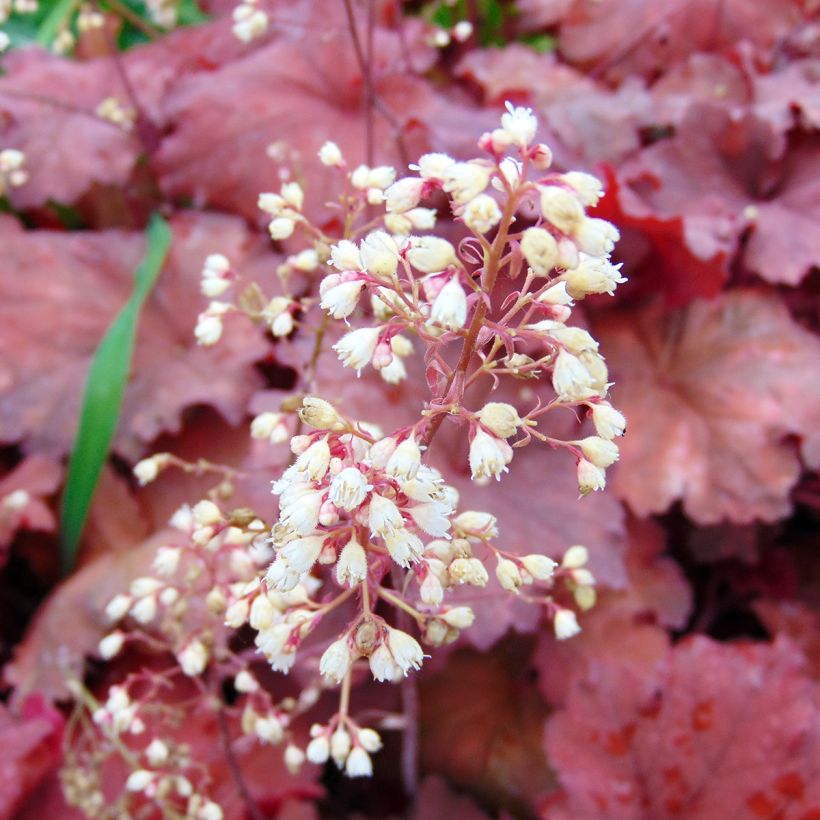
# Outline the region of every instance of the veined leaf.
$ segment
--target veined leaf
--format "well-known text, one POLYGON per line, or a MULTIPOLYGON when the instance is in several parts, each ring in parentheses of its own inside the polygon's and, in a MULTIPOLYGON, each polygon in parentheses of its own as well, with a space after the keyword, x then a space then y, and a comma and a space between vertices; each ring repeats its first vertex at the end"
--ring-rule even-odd
POLYGON ((155 282, 167 256, 171 241, 171 231, 164 219, 155 213, 146 231, 147 245, 146 254, 136 270, 132 294, 107 331, 96 351, 87 378, 78 428, 70 460, 61 513, 61 555, 64 571, 70 570, 102 467, 108 455, 119 418, 124 393, 129 373, 140 310, 155 282))

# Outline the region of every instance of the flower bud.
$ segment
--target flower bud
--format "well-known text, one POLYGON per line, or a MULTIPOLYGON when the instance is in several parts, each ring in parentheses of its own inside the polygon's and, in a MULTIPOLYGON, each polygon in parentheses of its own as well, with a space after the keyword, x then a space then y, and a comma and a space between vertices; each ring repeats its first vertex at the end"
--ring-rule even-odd
POLYGON ((515 407, 507 403, 497 402, 488 402, 477 414, 481 423, 497 436, 504 438, 508 438, 514 435, 522 422, 515 407))
POLYGON ((459 330, 466 324, 468 308, 466 295, 456 275, 451 278, 440 291, 433 302, 430 315, 431 322, 449 330, 459 330))
POLYGON ((544 581, 548 580, 552 577, 557 566, 556 562, 546 556, 539 554, 532 554, 523 556, 521 560, 525 570, 537 581, 544 581))
POLYGON ((560 608, 556 614, 553 623, 555 635, 558 640, 565 640, 578 634, 581 630, 575 614, 572 610, 564 608, 560 608))
POLYGON ((398 248, 391 236, 383 231, 376 231, 367 235, 361 242, 359 250, 362 263, 365 269, 377 278, 389 279, 395 276, 399 260, 398 248))
POLYGON ((515 593, 523 583, 523 579, 520 571, 516 563, 511 560, 499 557, 496 569, 496 577, 503 589, 515 593))
POLYGON ((575 191, 579 199, 584 206, 595 206, 604 194, 602 182, 599 179, 590 174, 582 172, 572 171, 562 175, 561 180, 575 191))
POLYGON ((596 436, 590 436, 574 443, 578 445, 586 458, 595 465, 601 468, 607 468, 613 464, 618 460, 619 454, 618 448, 616 444, 610 440, 596 436))
POLYGON ((307 396, 303 399, 302 406, 298 412, 299 417, 303 422, 316 429, 325 430, 339 430, 344 428, 344 422, 330 403, 318 397, 307 396))
POLYGON ((521 249, 529 265, 535 274, 541 276, 547 276, 555 267, 558 261, 558 246, 556 240, 546 229, 539 227, 531 227, 525 231, 521 241, 521 249))
POLYGON ((591 492, 605 489, 606 483, 606 478, 604 469, 583 458, 579 460, 577 467, 577 477, 580 491, 582 495, 587 495, 591 492))
POLYGON ((397 181, 388 187, 385 192, 386 200, 386 208, 389 213, 403 213, 416 207, 421 197, 424 182, 421 178, 413 177, 407 177, 397 181))
POLYGON ((480 194, 468 202, 465 207, 462 216, 465 225, 473 231, 482 234, 486 233, 498 224, 502 216, 501 211, 495 199, 487 194, 480 194))
POLYGON ((125 640, 125 636, 123 632, 119 631, 115 631, 102 638, 98 645, 98 651, 101 658, 105 660, 109 660, 115 657, 120 652, 125 640))
POLYGON ((554 185, 540 187, 540 203, 543 216, 547 220, 559 230, 565 233, 572 233, 584 218, 584 210, 578 198, 568 190, 554 185))
POLYGON ((345 163, 339 146, 334 142, 330 141, 326 141, 321 147, 318 153, 321 164, 328 167, 340 167, 345 163))
POLYGON ((560 566, 565 569, 576 569, 585 566, 588 561, 588 551, 586 547, 581 545, 573 545, 565 552, 560 566))
POLYGON ((626 419, 621 413, 606 402, 603 402, 590 405, 594 426, 599 436, 605 439, 610 439, 624 434, 626 427, 626 419))
POLYGON ((406 255, 408 260, 416 269, 425 273, 440 272, 456 261, 455 249, 451 243, 442 238, 434 236, 415 237, 406 255))

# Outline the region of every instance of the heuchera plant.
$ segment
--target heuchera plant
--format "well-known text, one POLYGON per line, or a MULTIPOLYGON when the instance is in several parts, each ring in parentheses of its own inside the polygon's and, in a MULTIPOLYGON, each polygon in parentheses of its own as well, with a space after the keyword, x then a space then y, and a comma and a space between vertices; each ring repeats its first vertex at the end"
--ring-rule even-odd
MULTIPOLYGON (((402 727, 395 715, 366 726, 350 710, 351 686, 369 674, 377 681, 398 682, 421 668, 428 653, 453 641, 474 622, 473 609, 451 596, 459 586, 484 587, 493 572, 504 591, 542 608, 560 640, 579 632, 577 613, 595 604, 595 584, 583 545, 568 546, 560 564, 537 552, 521 556, 501 548, 493 509, 462 509, 457 491, 430 461, 447 423, 467 428, 469 447, 464 455, 475 483, 504 480, 517 448, 540 444, 565 449, 574 461, 581 495, 605 488, 605 469, 615 462, 626 419, 607 402, 608 374, 596 341, 586 330, 569 324, 574 303, 593 293, 611 293, 624 279, 608 259, 619 234, 612 224, 584 213, 602 194, 600 181, 586 173, 551 173, 551 149, 536 140, 537 121, 529 109, 508 106, 499 127, 479 139, 480 157, 462 162, 440 153, 422 155, 410 176, 397 179, 393 167, 349 167, 336 144, 328 141, 319 152, 320 163, 338 170, 340 193, 335 204, 343 236, 329 236, 303 214, 304 190, 293 180, 258 198, 274 240, 304 239, 305 245, 278 270, 286 291, 297 273, 317 283, 308 295, 267 297, 221 254, 205 259, 201 292, 211 300, 194 329, 200 345, 216 345, 232 313, 266 325, 275 337, 287 337, 297 326, 316 335, 307 395, 295 396, 253 420, 251 435, 275 445, 289 441, 292 457, 285 471, 270 478, 280 507, 276 522, 253 510, 230 508, 230 471, 210 497, 179 510, 170 522, 179 535, 156 551, 152 576, 140 577, 108 603, 107 615, 117 627, 100 642, 100 654, 109 660, 131 641, 176 658, 172 667, 142 669, 111 688, 102 704, 74 685, 92 718, 75 722, 63 779, 68 800, 92 815, 104 802, 99 772, 106 758, 119 754, 130 771, 116 805, 124 812, 147 800, 166 816, 218 818, 223 815, 191 753, 162 734, 163 721, 174 706, 156 702, 169 681, 187 676, 196 700, 210 703, 229 681, 239 698, 218 708, 239 713, 243 732, 260 743, 281 744, 288 769, 331 760, 350 777, 369 776, 382 741, 378 729, 402 727), (370 419, 354 419, 322 397, 322 375, 317 365, 333 322, 348 325, 333 347, 342 366, 358 373, 371 366, 390 384, 404 380, 413 359, 423 360, 429 392, 417 421, 397 429, 382 429, 377 400, 370 419), (492 389, 507 380, 550 380, 555 397, 546 404, 537 399, 525 413, 506 402, 473 403, 470 388, 485 380, 492 389), (589 415, 596 434, 566 442, 543 433, 538 424, 552 411, 589 415), (259 680, 260 655, 280 674, 299 669, 300 695, 276 701, 259 680), (444 197, 465 234, 456 244, 433 232, 444 197), (321 689, 339 687, 337 708, 319 715, 321 689), (231 637, 250 624, 256 650, 237 649, 231 637), (307 740, 293 732, 294 719, 306 713, 313 722, 307 740), (123 739, 145 733, 145 744, 123 739)), ((166 452, 137 463, 136 478, 147 484, 168 467, 193 467, 166 452)))

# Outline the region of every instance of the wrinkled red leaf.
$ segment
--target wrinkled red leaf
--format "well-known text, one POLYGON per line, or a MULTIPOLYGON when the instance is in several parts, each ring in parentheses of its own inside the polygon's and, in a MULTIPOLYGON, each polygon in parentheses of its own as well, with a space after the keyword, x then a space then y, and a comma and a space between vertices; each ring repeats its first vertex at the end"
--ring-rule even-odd
MULTIPOLYGON (((67 451, 73 438, 83 385, 92 356, 106 328, 131 292, 134 269, 144 252, 144 235, 119 231, 91 233, 23 232, 9 219, 0 225, 4 247, 0 333, 0 426, 4 442, 22 441, 27 450, 59 455, 67 451)), ((208 303, 198 292, 203 259, 211 252, 224 252, 240 269, 253 248, 252 236, 238 220, 223 216, 188 213, 172 219, 174 238, 169 260, 146 305, 140 322, 131 381, 127 388, 116 449, 133 457, 161 431, 179 429, 182 409, 195 404, 211 404, 232 420, 238 422, 247 399, 260 380, 250 365, 267 350, 261 335, 246 322, 227 320, 225 336, 213 350, 198 347, 192 334, 197 315, 208 303)))
POLYGON ((541 729, 546 712, 529 675, 526 654, 511 642, 492 653, 458 652, 449 657, 445 668, 437 674, 422 676, 419 681, 421 710, 420 721, 420 754, 422 768, 444 775, 457 786, 468 789, 490 805, 507 807, 516 812, 526 811, 535 796, 544 792, 553 784, 542 752, 541 729))
MULTIPOLYGON (((338 143, 351 167, 365 160, 364 80, 355 57, 342 6, 338 3, 302 4, 298 25, 279 27, 271 41, 250 54, 211 73, 182 79, 169 97, 167 113, 178 125, 163 143, 158 158, 165 190, 172 196, 192 197, 199 204, 213 204, 256 220, 260 215, 256 205, 259 192, 278 187, 277 165, 265 155, 271 144, 280 146, 286 163, 308 189, 308 208, 321 209, 336 189, 339 174, 316 163, 316 152, 327 139, 338 143)), ((405 63, 397 34, 378 27, 371 69, 380 103, 374 117, 374 145, 378 162, 402 163, 411 160, 427 147, 458 152, 472 146, 489 118, 434 89, 429 83, 412 74, 405 63), (382 116, 382 109, 389 110, 391 121, 382 116), (402 157, 402 139, 409 155, 402 157)))
POLYGON ((616 402, 630 420, 614 482, 615 489, 639 515, 662 512, 680 498, 686 513, 698 523, 714 523, 725 518, 734 521, 775 520, 788 514, 791 507, 789 493, 800 475, 800 462, 789 435, 801 437, 803 455, 809 466, 817 466, 818 448, 816 419, 820 416, 820 340, 794 323, 777 297, 750 290, 736 290, 710 302, 700 301, 674 313, 631 313, 603 322, 598 328, 617 387, 616 402))
POLYGON ((575 0, 560 29, 559 50, 569 60, 615 79, 634 73, 649 77, 696 52, 718 52, 733 49, 740 40, 749 40, 764 60, 781 38, 809 16, 801 0, 760 0, 750 3, 745 0, 621 0, 603 3, 592 0, 575 0))
POLYGON ((63 720, 59 713, 35 696, 24 701, 19 715, 14 715, 4 706, 0 706, 0 738, 4 751, 0 765, 0 817, 13 818, 21 805, 58 761, 61 753, 61 743, 63 720))
POLYGON ((4 61, 5 76, 0 79, 0 134, 4 146, 14 147, 26 153, 29 181, 9 194, 18 209, 44 205, 50 200, 72 204, 95 184, 122 185, 128 181, 139 155, 156 149, 157 129, 165 125, 162 104, 167 91, 186 73, 209 70, 240 52, 242 48, 225 23, 182 29, 154 43, 133 49, 118 57, 118 63, 108 57, 81 62, 54 56, 38 48, 13 51, 4 61), (146 130, 138 126, 129 133, 95 115, 99 103, 113 95, 124 107, 140 109, 152 125, 146 130), (128 93, 128 86, 135 90, 135 98, 128 93))
POLYGON ((565 793, 559 805, 545 807, 545 818, 613 818, 697 818, 701 820, 722 820, 727 817, 771 818, 778 817, 810 818, 820 813, 820 722, 816 685, 802 674, 802 658, 789 643, 726 646, 701 637, 677 645, 649 676, 612 664, 599 666, 571 694, 567 708, 550 719, 547 732, 547 750, 565 793))
MULTIPOLYGON (((645 215, 671 221, 681 219, 686 249, 694 260, 711 261, 716 273, 725 275, 725 262, 738 250, 738 240, 747 228, 752 229, 743 256, 747 266, 769 282, 797 285, 813 265, 820 264, 820 242, 813 228, 820 213, 820 190, 817 183, 820 150, 809 142, 797 146, 780 161, 785 145, 781 134, 770 123, 751 113, 736 114, 715 104, 691 104, 675 136, 652 145, 618 170, 619 180, 629 186, 617 189, 619 199, 603 204, 618 225, 642 227, 629 217, 640 217, 642 209, 649 208, 645 215)), ((677 290, 682 297, 697 266, 691 272, 668 256, 663 257, 665 279, 678 275, 677 290)), ((721 282, 717 276, 709 282, 713 288, 688 287, 689 295, 712 296, 721 282)))

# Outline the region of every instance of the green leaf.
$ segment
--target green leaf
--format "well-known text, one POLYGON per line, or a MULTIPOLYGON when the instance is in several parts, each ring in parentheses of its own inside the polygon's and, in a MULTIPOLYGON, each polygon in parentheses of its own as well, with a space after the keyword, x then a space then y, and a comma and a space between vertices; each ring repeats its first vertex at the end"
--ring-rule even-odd
POLYGON ((37 42, 45 46, 50 45, 63 25, 68 19, 76 5, 76 0, 56 0, 52 8, 39 26, 37 33, 37 42))
POLYGON ((171 232, 167 222, 155 213, 148 227, 146 253, 136 270, 132 294, 106 332, 95 353, 87 378, 77 433, 70 459, 61 512, 61 559, 65 573, 71 569, 102 467, 107 458, 118 423, 124 393, 129 374, 140 310, 158 277, 170 248, 171 232))

